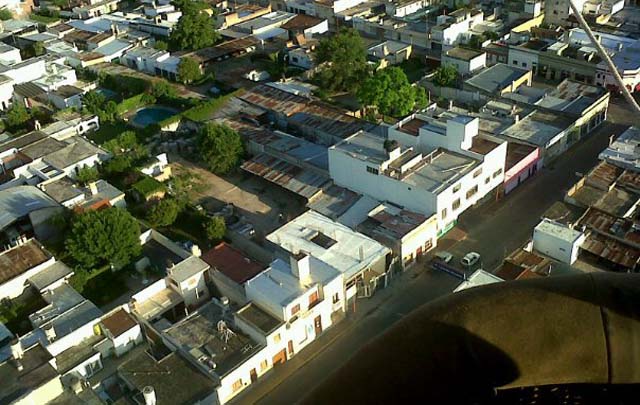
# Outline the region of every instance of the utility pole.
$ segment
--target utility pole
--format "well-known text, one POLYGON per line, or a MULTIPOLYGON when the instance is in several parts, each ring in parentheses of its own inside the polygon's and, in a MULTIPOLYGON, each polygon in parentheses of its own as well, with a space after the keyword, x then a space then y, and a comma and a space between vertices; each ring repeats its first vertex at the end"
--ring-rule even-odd
POLYGON ((635 113, 640 113, 640 107, 624 84, 623 80, 620 75, 617 68, 605 50, 597 39, 586 21, 582 15, 581 10, 579 10, 573 2, 573 0, 568 0, 571 8, 573 11, 580 25, 584 30, 601 57, 607 64, 624 97, 629 104, 635 111, 635 113))

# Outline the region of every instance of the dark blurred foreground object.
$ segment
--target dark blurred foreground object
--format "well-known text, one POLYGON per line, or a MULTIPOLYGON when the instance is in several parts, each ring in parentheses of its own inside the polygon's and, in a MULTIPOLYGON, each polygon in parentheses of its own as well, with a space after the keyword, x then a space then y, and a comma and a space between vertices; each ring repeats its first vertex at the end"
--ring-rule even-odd
POLYGON ((498 283, 456 293, 420 307, 360 351, 325 381, 302 402, 308 404, 480 403, 560 403, 601 403, 605 404, 640 403, 640 361, 640 275, 626 274, 587 274, 498 283), (625 395, 631 395, 632 401, 626 402, 625 395))

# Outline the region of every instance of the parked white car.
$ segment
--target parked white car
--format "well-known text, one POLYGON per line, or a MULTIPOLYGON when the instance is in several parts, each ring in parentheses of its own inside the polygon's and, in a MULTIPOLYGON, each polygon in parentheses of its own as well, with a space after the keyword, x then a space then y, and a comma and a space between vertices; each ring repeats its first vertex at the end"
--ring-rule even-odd
POLYGON ((471 267, 477 263, 478 263, 481 257, 479 253, 475 252, 469 252, 462 258, 460 262, 463 266, 467 267, 471 267))

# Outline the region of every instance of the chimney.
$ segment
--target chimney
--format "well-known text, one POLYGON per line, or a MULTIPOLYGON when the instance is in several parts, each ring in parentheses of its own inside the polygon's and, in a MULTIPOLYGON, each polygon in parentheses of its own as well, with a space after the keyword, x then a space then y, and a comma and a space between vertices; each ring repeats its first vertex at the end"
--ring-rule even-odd
POLYGON ((310 281, 310 256, 304 253, 300 252, 290 257, 290 264, 292 272, 300 281, 301 283, 305 284, 310 281))
POLYGON ((193 244, 190 250, 192 255, 198 257, 200 257, 202 254, 201 250, 197 244, 193 244))
POLYGON ((23 354, 22 344, 18 338, 15 338, 10 347, 11 352, 17 371, 21 372, 24 368, 24 367, 21 361, 23 354))
POLYGON ((156 396, 154 388, 151 386, 145 386, 142 391, 145 403, 145 405, 156 405, 156 396))
POLYGON ((92 196, 94 196, 98 194, 98 191, 97 182, 94 181, 94 182, 87 183, 92 196))
POLYGON ((56 333, 52 325, 49 325, 48 327, 44 329, 45 335, 49 343, 52 343, 56 338, 56 333))

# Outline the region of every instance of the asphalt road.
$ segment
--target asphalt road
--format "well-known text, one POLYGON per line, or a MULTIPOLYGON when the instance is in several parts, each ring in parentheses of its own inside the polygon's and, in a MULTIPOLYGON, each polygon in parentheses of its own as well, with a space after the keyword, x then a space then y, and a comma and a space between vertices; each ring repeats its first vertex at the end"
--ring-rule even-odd
MULTIPOLYGON (((390 287, 377 293, 372 299, 359 301, 356 313, 332 328, 303 351, 250 387, 232 402, 240 404, 291 404, 296 402, 321 382, 328 375, 343 364, 361 347, 376 336, 383 332, 409 312, 427 302, 450 293, 458 283, 452 276, 430 270, 419 264, 396 279, 390 287)), ((446 248, 459 258, 468 251, 476 251, 482 254, 484 269, 493 270, 508 253, 521 246, 531 237, 533 227, 539 222, 541 214, 556 201, 561 200, 565 192, 578 178, 576 172, 583 173, 595 165, 599 152, 606 147, 610 135, 620 133, 624 127, 606 122, 589 137, 568 151, 500 201, 492 201, 465 212, 459 221, 458 228, 466 233, 466 238, 446 248)))

